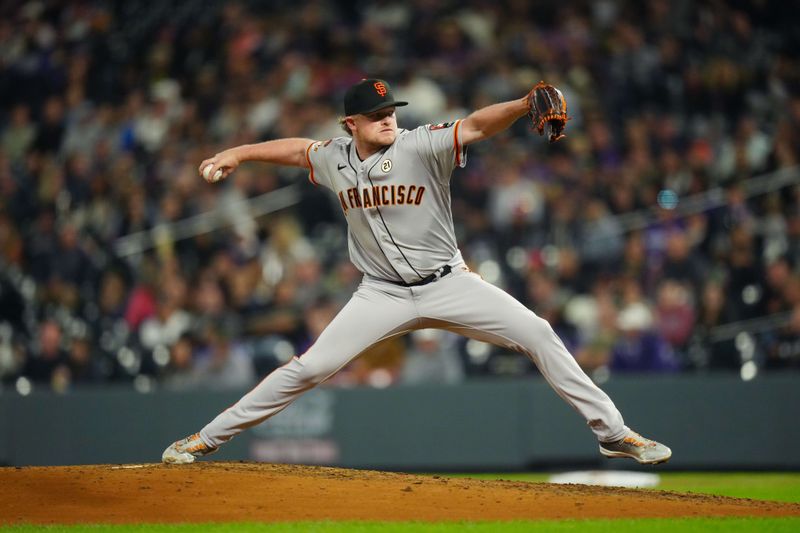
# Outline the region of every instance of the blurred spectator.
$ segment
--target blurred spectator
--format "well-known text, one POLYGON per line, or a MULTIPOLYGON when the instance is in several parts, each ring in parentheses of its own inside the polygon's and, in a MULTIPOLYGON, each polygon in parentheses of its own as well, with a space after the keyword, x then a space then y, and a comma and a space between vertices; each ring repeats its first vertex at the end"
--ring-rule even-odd
POLYGON ((404 119, 416 124, 435 124, 450 118, 459 118, 457 117, 445 117, 444 114, 447 101, 445 94, 436 82, 414 70, 408 69, 397 80, 394 85, 395 98, 400 101, 420 102, 404 119))
POLYGON ((400 376, 400 384, 440 384, 444 385, 458 383, 464 379, 464 371, 463 364, 453 343, 447 338, 449 334, 441 330, 427 329, 414 331, 410 335, 411 347, 406 353, 400 376))
POLYGON ((236 389, 242 389, 253 386, 256 380, 252 359, 242 344, 235 342, 225 328, 218 325, 212 325, 203 332, 204 342, 193 357, 194 363, 192 374, 195 384, 213 390, 236 389))
POLYGON ((581 257, 585 264, 585 268, 589 271, 595 272, 600 271, 605 272, 610 268, 615 267, 622 254, 623 246, 622 232, 618 221, 609 215, 608 209, 600 199, 594 199, 589 201, 585 208, 584 217, 584 226, 581 233, 581 243, 580 247, 581 257))
POLYGON ((28 357, 22 370, 23 375, 35 382, 49 384, 57 375, 56 370, 67 362, 68 356, 62 346, 63 334, 60 326, 55 320, 49 319, 40 325, 37 341, 32 348, 30 356, 28 357))
MULTIPOLYGON (((767 368, 778 369, 785 369, 789 368, 796 369, 800 368, 800 305, 796 305, 790 314, 789 321, 772 334, 768 336, 767 347, 767 360, 766 364, 767 368)), ((800 285, 800 279, 797 284, 800 285)))
POLYGON ((246 326, 249 333, 260 336, 277 334, 297 341, 301 336, 302 307, 299 301, 298 295, 299 287, 297 282, 292 279, 281 280, 275 287, 273 296, 269 304, 262 309, 249 314, 250 318, 246 326))
POLYGON ((137 269, 138 279, 128 296, 124 317, 128 325, 132 330, 137 331, 142 323, 149 318, 155 315, 156 311, 156 290, 157 266, 152 256, 145 256, 142 260, 137 269))
POLYGON ((4 129, 0 143, 3 151, 12 163, 18 163, 23 160, 33 142, 36 137, 36 125, 31 121, 30 114, 30 110, 28 106, 21 104, 14 107, 11 111, 8 126, 4 129))
POLYGON ((732 337, 720 337, 718 333, 720 327, 733 321, 733 312, 727 300, 724 288, 718 281, 708 281, 702 289, 697 322, 693 332, 692 344, 689 350, 689 356, 692 366, 699 368, 707 368, 715 370, 739 370, 742 362, 739 352, 732 337))
POLYGON ((399 381, 405 357, 405 344, 403 339, 399 337, 391 337, 373 346, 359 356, 346 367, 344 379, 353 385, 365 385, 380 388, 387 387, 399 381))
POLYGON ((688 290, 687 286, 674 280, 668 279, 661 283, 658 289, 655 311, 656 330, 664 340, 668 342, 676 354, 685 354, 688 342, 694 328, 696 316, 692 297, 693 291, 688 290))
POLYGON ((4 382, 17 376, 20 368, 25 362, 25 355, 18 344, 14 342, 13 330, 8 323, 0 323, 0 383, 4 382))
POLYGON ((571 295, 569 291, 559 285, 552 275, 534 271, 529 274, 527 282, 527 290, 530 306, 533 311, 548 322, 564 343, 568 350, 573 350, 579 343, 577 327, 564 319, 563 312, 566 301, 571 295))
POLYGON ((679 370, 680 364, 669 344, 653 329, 654 321, 650 309, 644 304, 640 302, 630 304, 620 311, 617 321, 617 326, 621 333, 621 337, 614 343, 611 352, 610 368, 612 372, 673 372, 679 370))
POLYGON ((23 314, 26 307, 26 303, 25 298, 21 292, 11 281, 7 279, 5 273, 0 273, 0 326, 4 326, 9 329, 9 336, 15 332, 20 335, 26 330, 23 314))
POLYGON ((57 96, 51 96, 45 103, 42 111, 42 115, 32 147, 36 151, 45 154, 56 154, 60 149, 65 130, 65 113, 64 102, 57 96))
POLYGON ((794 280, 792 280, 793 274, 791 266, 786 257, 778 257, 766 265, 765 288, 765 294, 764 299, 766 312, 771 315, 783 312, 790 310, 792 306, 788 296, 787 290, 792 286, 794 280))
POLYGON ((191 388, 197 386, 197 380, 194 371, 194 360, 195 340, 191 334, 185 333, 169 348, 169 362, 163 370, 160 377, 163 384, 168 388, 178 390, 191 388))
POLYGON ((274 221, 270 229, 271 235, 262 253, 262 262, 264 266, 264 279, 270 285, 274 285, 291 271, 297 263, 314 256, 314 251, 307 239, 301 234, 301 230, 295 218, 282 217, 274 221))
POLYGON ((140 340, 142 346, 148 349, 153 349, 159 346, 171 346, 185 333, 192 327, 192 315, 183 308, 187 288, 184 280, 177 276, 171 279, 165 279, 162 283, 161 292, 158 296, 155 315, 148 318, 143 321, 139 330, 140 340))
POLYGON ((492 221, 496 229, 501 232, 509 231, 511 227, 519 226, 523 227, 541 220, 544 212, 544 199, 538 185, 534 182, 525 179, 520 175, 519 170, 509 163, 502 167, 497 169, 500 174, 491 190, 488 209, 492 221))
POLYGON ((214 324, 224 328, 228 332, 235 337, 241 337, 243 328, 240 316, 230 310, 223 284, 209 271, 205 271, 193 285, 194 289, 190 295, 191 301, 189 306, 195 317, 195 329, 200 330, 209 325, 214 324))
POLYGON ((697 291, 702 284, 703 273, 708 271, 707 267, 692 249, 688 232, 677 229, 668 233, 665 250, 665 256, 661 268, 661 277, 667 279, 682 283, 687 284, 692 291, 697 291))
POLYGON ((74 336, 70 342, 66 365, 68 372, 68 379, 69 383, 76 386, 80 386, 101 383, 107 380, 110 373, 102 368, 100 360, 98 356, 94 351, 92 339, 84 335, 74 336))
POLYGON ((614 295, 608 282, 598 281, 594 286, 591 296, 578 296, 571 299, 565 309, 565 319, 577 328, 579 343, 574 352, 577 361, 582 368, 588 372, 606 368, 609 363, 611 349, 616 339, 617 321, 617 311, 614 301, 614 295))
POLYGON ((763 314, 764 275, 762 265, 758 259, 755 239, 753 234, 747 226, 737 224, 729 233, 729 247, 727 255, 728 265, 728 278, 727 289, 730 295, 730 301, 736 314, 737 319, 747 319, 763 314))

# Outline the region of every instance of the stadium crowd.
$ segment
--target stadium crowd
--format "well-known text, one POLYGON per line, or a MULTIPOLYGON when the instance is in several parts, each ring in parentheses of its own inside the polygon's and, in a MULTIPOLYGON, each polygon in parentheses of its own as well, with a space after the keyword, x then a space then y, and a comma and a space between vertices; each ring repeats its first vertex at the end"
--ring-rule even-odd
MULTIPOLYGON (((11 0, 0 7, 0 382, 20 390, 20 382, 61 391, 86 384, 134 383, 139 387, 245 387, 309 346, 351 294, 361 277, 347 259, 346 229, 334 196, 309 184, 303 171, 247 163, 223 184, 209 185, 197 176, 198 162, 228 146, 282 137, 328 138, 342 134, 337 125, 343 90, 366 75, 390 80, 398 98, 412 103, 397 113, 401 127, 449 121, 492 102, 521 97, 540 78, 561 87, 570 105, 567 139, 551 147, 522 120, 495 139, 470 147, 468 166, 453 173, 453 213, 462 251, 471 267, 550 321, 583 367, 599 380, 610 373, 732 371, 751 379, 757 372, 800 368, 800 64, 792 4, 758 1, 614 0, 566 2, 499 0, 200 2, 11 0), (267 215, 255 216, 242 203, 294 184, 301 191, 295 204, 267 215), (212 229, 185 220, 211 211, 212 229), (141 232, 140 248, 121 247, 122 238, 141 232)), ((525 357, 439 332, 425 331, 379 345, 332 379, 337 384, 452 383, 471 376, 532 374, 537 371, 525 357)))

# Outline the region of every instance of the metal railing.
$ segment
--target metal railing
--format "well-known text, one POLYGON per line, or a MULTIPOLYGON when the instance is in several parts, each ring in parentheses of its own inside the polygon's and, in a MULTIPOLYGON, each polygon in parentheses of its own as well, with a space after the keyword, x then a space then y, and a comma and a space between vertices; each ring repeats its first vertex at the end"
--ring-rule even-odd
POLYGON ((253 218, 269 214, 296 204, 300 201, 301 194, 299 185, 290 185, 253 198, 230 204, 219 205, 215 209, 171 223, 160 224, 148 230, 141 231, 118 238, 114 244, 115 251, 119 257, 126 257, 140 253, 153 248, 167 235, 172 241, 178 241, 214 231, 233 224, 233 218, 229 214, 234 211, 247 213, 253 218))
MULTIPOLYGON (((117 254, 121 257, 131 256, 155 247, 161 236, 167 235, 174 240, 180 240, 217 230, 232 224, 232 218, 226 215, 231 211, 231 205, 226 205, 173 223, 160 225, 148 230, 131 234, 118 238, 114 245, 117 254)), ((252 217, 262 216, 294 205, 300 201, 301 194, 299 185, 291 185, 241 202, 235 208, 248 213, 252 217)), ((745 197, 749 198, 775 191, 787 186, 800 184, 800 167, 796 166, 761 175, 742 182, 742 186, 745 197)), ((698 194, 681 198, 673 212, 676 217, 683 217, 702 212, 724 205, 726 201, 725 192, 722 187, 716 187, 698 194)), ((654 223, 657 219, 658 208, 654 206, 613 217, 623 234, 643 229, 654 223)))
MULTIPOLYGON (((786 168, 751 178, 742 182, 742 187, 745 198, 750 198, 778 190, 788 186, 800 184, 800 167, 796 166, 786 168)), ((701 193, 679 199, 679 202, 673 211, 674 217, 683 217, 699 213, 722 206, 727 202, 724 187, 715 187, 701 193)), ((616 220, 622 234, 629 233, 643 229, 655 222, 659 208, 656 206, 612 217, 616 220)))

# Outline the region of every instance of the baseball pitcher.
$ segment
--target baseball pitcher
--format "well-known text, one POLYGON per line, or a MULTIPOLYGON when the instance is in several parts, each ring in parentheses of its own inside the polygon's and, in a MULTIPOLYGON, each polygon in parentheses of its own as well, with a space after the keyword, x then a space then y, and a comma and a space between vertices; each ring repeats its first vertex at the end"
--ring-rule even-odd
POLYGON ((172 444, 163 452, 162 462, 183 464, 212 453, 237 434, 274 416, 299 396, 327 379, 377 342, 417 329, 439 328, 515 350, 530 358, 556 392, 586 420, 599 442, 599 451, 607 457, 628 457, 645 464, 665 463, 671 456, 671 449, 629 430, 611 399, 585 375, 549 324, 504 291, 488 283, 467 268, 456 243, 451 210, 450 181, 453 168, 466 166, 466 146, 493 137, 527 114, 540 135, 548 131, 550 143, 561 139, 568 118, 566 101, 558 89, 540 82, 524 98, 490 105, 454 122, 421 126, 412 130, 398 129, 395 110, 408 102, 396 101, 386 80, 366 79, 349 88, 344 97, 345 118, 340 122, 349 135, 323 141, 300 138, 287 138, 231 148, 201 162, 199 172, 209 183, 225 179, 244 161, 257 161, 307 168, 311 183, 332 190, 347 221, 349 254, 364 278, 351 299, 307 351, 271 373, 257 386, 196 433, 172 444))

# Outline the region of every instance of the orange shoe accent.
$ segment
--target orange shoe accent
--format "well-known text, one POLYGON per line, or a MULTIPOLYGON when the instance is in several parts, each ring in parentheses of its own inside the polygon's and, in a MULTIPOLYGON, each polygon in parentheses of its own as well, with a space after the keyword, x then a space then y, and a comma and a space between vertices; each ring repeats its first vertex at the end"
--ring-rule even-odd
POLYGON ((640 447, 644 446, 644 442, 636 440, 634 437, 624 437, 623 442, 639 447, 640 447))
POLYGON ((192 446, 185 447, 185 451, 189 453, 206 450, 209 447, 201 440, 199 433, 197 433, 188 438, 187 443, 197 438, 198 443, 192 446))

